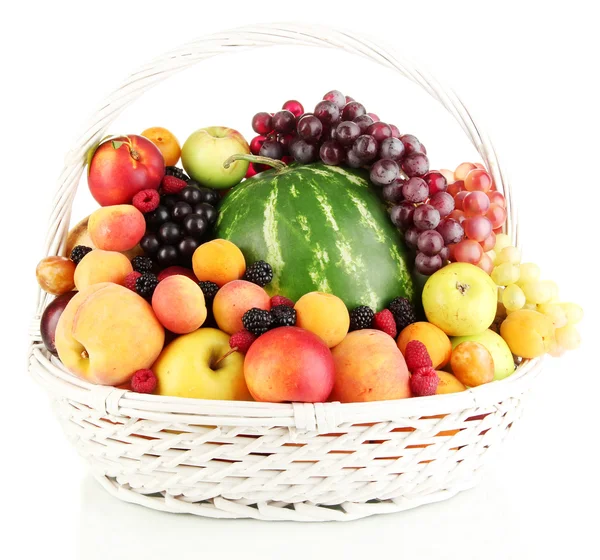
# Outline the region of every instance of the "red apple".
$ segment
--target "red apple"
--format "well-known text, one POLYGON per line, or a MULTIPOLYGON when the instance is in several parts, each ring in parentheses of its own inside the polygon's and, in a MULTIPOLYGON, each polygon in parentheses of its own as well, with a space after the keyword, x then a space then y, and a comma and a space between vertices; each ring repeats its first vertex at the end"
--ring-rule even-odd
POLYGON ((132 198, 137 192, 147 189, 158 189, 165 172, 165 164, 161 151, 149 140, 139 135, 130 135, 107 140, 100 144, 94 153, 89 166, 88 183, 92 195, 101 206, 106 206, 131 203, 132 198))
POLYGON ((59 296, 50 303, 43 312, 41 319, 40 328, 42 340, 47 349, 52 353, 57 355, 55 343, 55 335, 57 323, 67 304, 78 292, 74 291, 69 291, 59 296))
POLYGON ((317 335, 297 327, 281 327, 270 331, 259 337, 252 345, 246 355, 244 363, 244 374, 249 391, 256 401, 269 402, 324 402, 328 397, 333 387, 335 371, 333 358, 328 347, 317 335))

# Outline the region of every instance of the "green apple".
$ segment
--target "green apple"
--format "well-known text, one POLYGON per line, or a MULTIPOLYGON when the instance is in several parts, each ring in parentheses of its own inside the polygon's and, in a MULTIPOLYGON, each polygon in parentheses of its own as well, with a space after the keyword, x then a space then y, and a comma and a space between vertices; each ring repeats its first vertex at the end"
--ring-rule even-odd
POLYGON ((250 154, 250 148, 243 136, 236 130, 225 127, 214 126, 198 130, 191 134, 185 142, 182 149, 181 156, 182 165, 190 177, 205 186, 216 189, 226 189, 234 186, 240 182, 246 175, 249 163, 245 161, 235 161, 227 169, 222 165, 230 156, 238 154, 250 154))
POLYGON ((228 354, 231 350, 229 343, 229 335, 217 329, 209 328, 202 328, 191 333, 179 337, 169 344, 162 352, 152 368, 158 379, 156 394, 180 397, 225 400, 252 400, 245 381, 243 370, 244 359, 241 353, 235 352, 228 354))
POLYGON ((437 326, 450 336, 467 336, 479 334, 487 329, 492 323, 495 317, 497 308, 497 287, 488 274, 478 267, 468 263, 453 263, 432 274, 427 281, 423 290, 422 299, 424 310, 429 322, 437 326))
POLYGON ((451 337, 452 348, 465 341, 473 341, 482 344, 490 353, 494 362, 494 380, 500 380, 505 378, 512 374, 515 369, 515 365, 513 356, 508 345, 500 335, 489 329, 476 335, 456 337, 451 337))

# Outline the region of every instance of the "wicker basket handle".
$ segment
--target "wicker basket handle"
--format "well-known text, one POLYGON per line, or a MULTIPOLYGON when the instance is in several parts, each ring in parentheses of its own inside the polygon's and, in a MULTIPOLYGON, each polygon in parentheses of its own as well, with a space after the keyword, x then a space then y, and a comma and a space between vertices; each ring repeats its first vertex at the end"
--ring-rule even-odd
MULTIPOLYGON (((396 71, 421 87, 452 114, 481 156, 486 166, 491 173, 498 189, 506 195, 508 218, 506 227, 513 241, 517 241, 516 216, 513 210, 509 185, 490 140, 453 91, 443 87, 437 80, 408 60, 376 44, 366 37, 323 26, 283 23, 246 26, 206 36, 190 42, 157 58, 130 75, 100 106, 88 122, 73 149, 69 151, 65 159, 65 166, 58 180, 58 189, 54 199, 44 249, 46 255, 60 254, 64 249, 69 226, 72 203, 84 168, 87 151, 104 137, 110 125, 127 107, 147 90, 170 76, 206 59, 223 54, 232 54, 253 49, 281 45, 292 45, 340 49, 365 58, 396 71)), ((38 291, 38 314, 42 312, 46 302, 41 291, 38 291)))

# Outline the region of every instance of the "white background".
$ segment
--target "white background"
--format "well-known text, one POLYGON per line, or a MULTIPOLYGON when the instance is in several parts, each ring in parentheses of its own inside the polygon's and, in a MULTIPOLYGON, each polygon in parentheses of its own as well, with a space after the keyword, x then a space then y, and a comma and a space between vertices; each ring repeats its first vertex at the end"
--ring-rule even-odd
MULTIPOLYGON (((598 30, 592 1, 549 2, 349 2, 247 2, 136 2, 101 0, 94 2, 14 2, 3 8, 0 57, 2 61, 0 152, 2 156, 2 195, 1 336, 3 367, 0 452, 0 505, 5 516, 0 554, 4 558, 120 559, 189 558, 338 558, 507 559, 594 556, 598 498, 597 465, 599 373, 598 355, 598 203, 599 197, 598 30), (586 308, 582 349, 559 360, 548 360, 523 420, 478 487, 446 502, 399 514, 344 524, 309 525, 207 520, 159 513, 118 502, 98 487, 64 439, 43 393, 26 374, 26 329, 34 310, 35 270, 60 163, 92 110, 127 74, 156 55, 198 35, 252 22, 290 20, 334 24, 379 37, 421 62, 460 94, 467 106, 483 119, 512 177, 520 212, 525 258, 541 264, 544 276, 559 282, 563 299, 579 301, 586 308)), ((364 102, 371 110, 424 140, 434 167, 453 167, 476 156, 452 121, 425 95, 402 79, 367 63, 326 51, 270 49, 208 62, 165 83, 139 101, 110 130, 114 133, 135 133, 156 124, 172 129, 182 141, 194 129, 215 124, 229 125, 250 136, 249 117, 259 110, 275 111, 287 98, 299 98, 308 110, 329 89, 338 88, 364 102)), ((78 219, 94 208, 83 184, 73 214, 78 219)))

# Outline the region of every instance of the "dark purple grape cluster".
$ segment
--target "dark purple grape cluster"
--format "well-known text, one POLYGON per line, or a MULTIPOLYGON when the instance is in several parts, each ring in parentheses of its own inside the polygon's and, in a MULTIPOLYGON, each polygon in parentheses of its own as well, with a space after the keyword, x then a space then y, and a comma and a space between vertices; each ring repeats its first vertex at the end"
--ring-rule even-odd
POLYGON ((190 267, 192 256, 197 247, 204 241, 218 218, 218 212, 216 208, 219 198, 217 192, 212 189, 202 186, 190 179, 187 186, 176 194, 165 194, 161 195, 159 206, 154 210, 146 214, 146 233, 140 243, 145 255, 153 259, 157 264, 159 270, 175 265, 180 265, 190 267))

